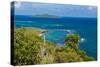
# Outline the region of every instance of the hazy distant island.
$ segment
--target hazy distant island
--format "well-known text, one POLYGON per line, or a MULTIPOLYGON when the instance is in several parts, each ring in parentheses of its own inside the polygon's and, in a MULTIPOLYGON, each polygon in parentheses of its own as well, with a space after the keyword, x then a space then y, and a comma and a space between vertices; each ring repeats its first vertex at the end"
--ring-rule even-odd
POLYGON ((61 18, 61 17, 53 15, 47 14, 42 14, 38 15, 34 15, 31 17, 43 18, 61 18))

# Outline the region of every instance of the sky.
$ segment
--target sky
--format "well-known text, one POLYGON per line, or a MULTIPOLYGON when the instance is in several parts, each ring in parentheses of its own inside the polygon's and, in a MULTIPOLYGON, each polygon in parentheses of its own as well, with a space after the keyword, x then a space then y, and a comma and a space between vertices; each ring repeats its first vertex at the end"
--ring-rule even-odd
POLYGON ((96 18, 97 16, 97 7, 95 6, 91 6, 81 5, 77 5, 63 4, 57 4, 43 3, 39 3, 33 2, 35 3, 31 2, 14 2, 14 9, 15 13, 14 11, 15 15, 39 15, 46 14, 59 16, 64 17, 91 17, 96 18))

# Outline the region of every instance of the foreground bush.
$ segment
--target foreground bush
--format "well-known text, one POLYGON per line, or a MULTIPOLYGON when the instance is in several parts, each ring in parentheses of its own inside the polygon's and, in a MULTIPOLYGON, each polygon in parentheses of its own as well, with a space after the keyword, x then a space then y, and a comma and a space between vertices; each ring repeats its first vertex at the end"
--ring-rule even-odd
POLYGON ((38 36, 41 32, 41 30, 40 29, 24 28, 17 28, 19 29, 15 29, 14 32, 14 46, 13 44, 14 48, 14 64, 17 65, 24 65, 39 64, 57 63, 73 62, 84 61, 88 61, 95 60, 91 57, 88 57, 84 51, 82 51, 79 49, 77 44, 79 39, 80 39, 79 35, 70 34, 68 35, 67 36, 65 40, 66 45, 64 46, 57 46, 53 43, 48 41, 46 41, 46 45, 43 44, 43 38, 39 36, 38 36))

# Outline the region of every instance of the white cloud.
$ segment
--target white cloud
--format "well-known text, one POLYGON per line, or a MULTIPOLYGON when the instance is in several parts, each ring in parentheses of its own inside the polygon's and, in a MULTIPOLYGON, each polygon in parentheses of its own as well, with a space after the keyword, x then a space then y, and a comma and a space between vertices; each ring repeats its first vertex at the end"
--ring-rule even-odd
POLYGON ((21 6, 21 2, 15 2, 14 6, 16 7, 14 8, 20 8, 21 6))
POLYGON ((93 8, 94 7, 90 6, 89 5, 88 10, 93 10, 93 8))

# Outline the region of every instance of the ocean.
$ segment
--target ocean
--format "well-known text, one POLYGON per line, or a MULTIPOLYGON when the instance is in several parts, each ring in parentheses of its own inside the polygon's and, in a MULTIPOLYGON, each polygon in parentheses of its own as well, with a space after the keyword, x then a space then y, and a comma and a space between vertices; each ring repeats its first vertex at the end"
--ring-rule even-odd
POLYGON ((87 55, 95 58, 96 60, 97 58, 97 18, 86 18, 74 17, 70 17, 54 18, 35 18, 31 16, 27 16, 17 15, 15 16, 14 17, 14 23, 17 28, 24 27, 34 27, 43 29, 47 29, 48 31, 49 32, 45 33, 46 40, 56 43, 58 45, 64 45, 64 40, 66 36, 68 33, 69 32, 79 34, 81 38, 79 42, 79 44, 78 44, 80 49, 86 51, 86 53, 87 55))

